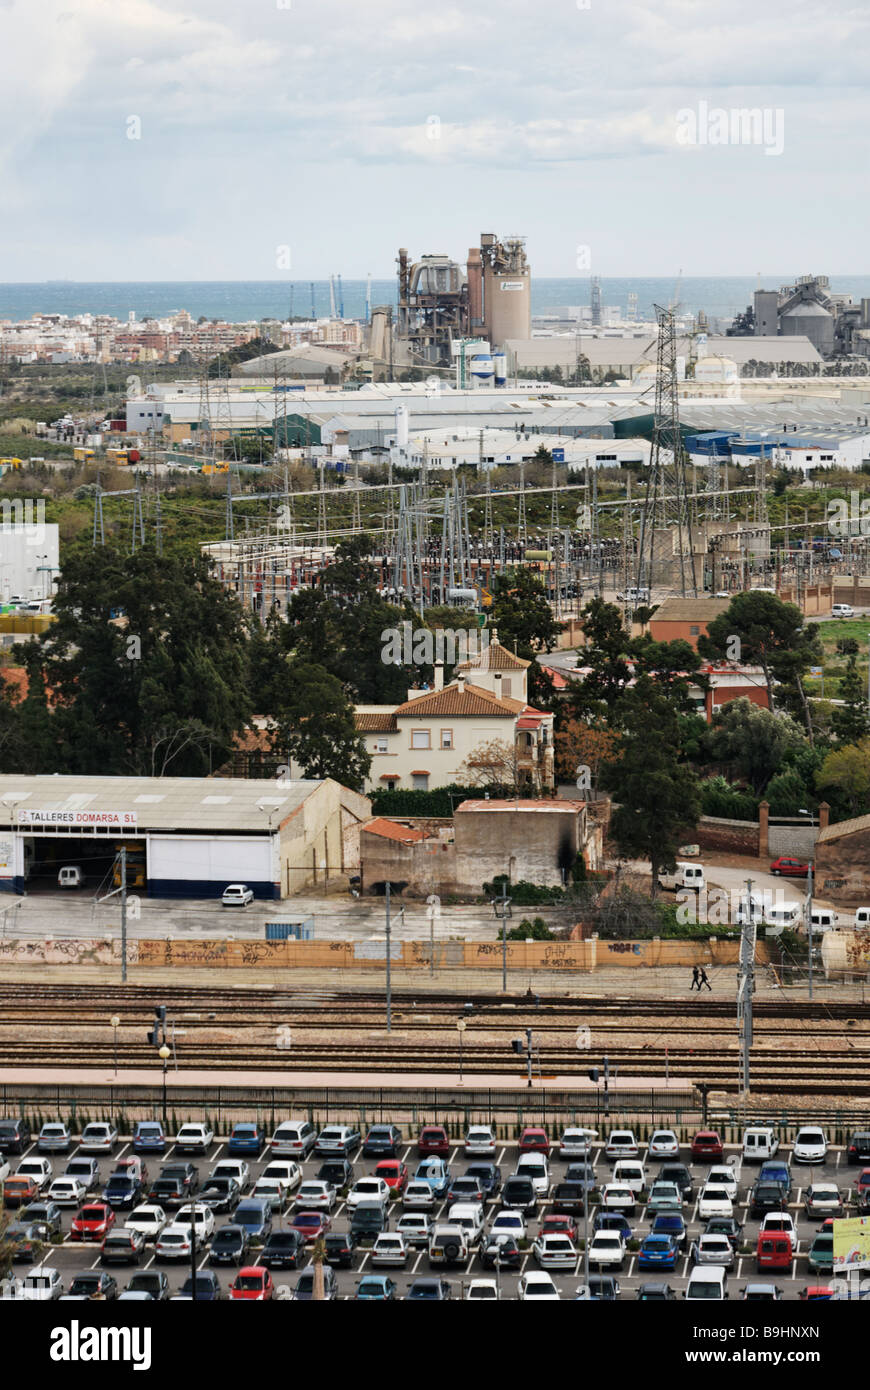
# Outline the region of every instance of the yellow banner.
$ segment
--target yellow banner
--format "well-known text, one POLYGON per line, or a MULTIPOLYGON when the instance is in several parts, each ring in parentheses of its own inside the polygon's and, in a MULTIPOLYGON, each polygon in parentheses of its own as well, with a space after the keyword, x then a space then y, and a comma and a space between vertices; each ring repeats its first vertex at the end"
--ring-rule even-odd
POLYGON ((835 1273, 850 1269, 870 1267, 870 1216, 837 1220, 833 1221, 833 1269, 835 1273))

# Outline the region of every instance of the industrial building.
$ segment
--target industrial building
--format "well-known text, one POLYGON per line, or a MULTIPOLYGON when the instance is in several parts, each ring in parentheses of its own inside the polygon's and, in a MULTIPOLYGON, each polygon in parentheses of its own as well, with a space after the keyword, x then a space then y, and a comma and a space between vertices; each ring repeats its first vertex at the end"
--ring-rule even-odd
POLYGON ((837 354, 870 354, 870 299, 863 298, 858 306, 853 304, 850 295, 831 292, 828 276, 806 275, 776 290, 759 289, 755 292, 752 315, 754 337, 773 335, 790 338, 806 337, 823 358, 837 354))
POLYGON ((122 845, 127 851, 127 881, 130 892, 165 898, 218 898, 230 882, 246 883, 258 899, 281 899, 354 873, 358 859, 358 830, 371 813, 368 800, 331 779, 288 782, 226 778, 136 778, 5 774, 0 777, 0 891, 19 893, 57 891, 59 869, 73 864, 81 867, 86 881, 80 892, 103 895, 121 884, 115 862, 122 845))
POLYGON ((59 532, 57 523, 46 523, 44 519, 45 500, 4 499, 0 504, 0 599, 5 606, 15 595, 20 599, 41 601, 53 597, 55 580, 59 572, 59 532))

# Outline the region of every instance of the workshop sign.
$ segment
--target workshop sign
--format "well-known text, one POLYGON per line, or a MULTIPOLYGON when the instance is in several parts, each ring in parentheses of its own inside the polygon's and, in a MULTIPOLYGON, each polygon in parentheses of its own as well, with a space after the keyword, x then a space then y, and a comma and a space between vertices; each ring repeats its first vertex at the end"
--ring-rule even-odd
POLYGON ((18 809, 16 814, 18 825, 33 825, 80 828, 103 828, 131 829, 137 826, 137 813, 130 811, 108 811, 45 809, 18 809))

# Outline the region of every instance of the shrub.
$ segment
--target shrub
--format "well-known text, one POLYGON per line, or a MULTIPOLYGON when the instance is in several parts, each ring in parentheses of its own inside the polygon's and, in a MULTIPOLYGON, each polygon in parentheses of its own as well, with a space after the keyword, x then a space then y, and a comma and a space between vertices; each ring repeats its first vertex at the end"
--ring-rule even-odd
POLYGON ((754 821, 758 818, 758 799, 747 789, 734 786, 721 775, 706 780, 701 783, 701 806, 704 815, 728 819, 754 821))

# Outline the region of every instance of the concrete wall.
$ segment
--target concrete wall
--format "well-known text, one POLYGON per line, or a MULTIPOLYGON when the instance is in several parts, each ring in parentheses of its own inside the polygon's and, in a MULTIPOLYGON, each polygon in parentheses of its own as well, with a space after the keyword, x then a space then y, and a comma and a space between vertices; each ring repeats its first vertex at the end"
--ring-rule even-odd
MULTIPOLYGON (((799 607, 805 616, 830 615, 834 598, 834 589, 831 581, 815 584, 802 584, 800 588, 792 584, 785 584, 779 588, 777 596, 784 602, 792 603, 799 607)), ((836 601, 851 601, 837 599, 836 601)))
POLYGON ((807 859, 813 858, 819 831, 818 825, 808 825, 805 820, 800 820, 770 817, 768 828, 768 849, 771 858, 786 855, 807 859))
POLYGON ((308 886, 325 884, 350 872, 345 857, 345 844, 350 835, 349 821, 363 822, 371 817, 370 803, 367 798, 349 790, 331 779, 325 779, 280 828, 280 846, 281 896, 288 897, 304 891, 308 886))
POLYGON ((576 809, 566 803, 564 811, 551 810, 548 802, 546 810, 458 811, 455 818, 456 880, 471 891, 480 893, 482 883, 507 872, 513 882, 524 880, 543 886, 561 885, 560 851, 564 845, 566 854, 575 857, 582 839, 581 819, 576 809))

